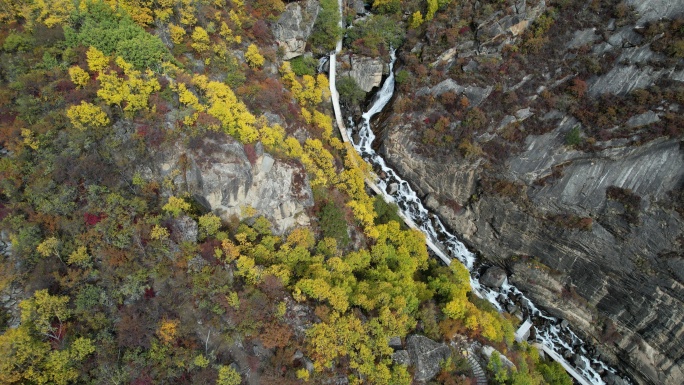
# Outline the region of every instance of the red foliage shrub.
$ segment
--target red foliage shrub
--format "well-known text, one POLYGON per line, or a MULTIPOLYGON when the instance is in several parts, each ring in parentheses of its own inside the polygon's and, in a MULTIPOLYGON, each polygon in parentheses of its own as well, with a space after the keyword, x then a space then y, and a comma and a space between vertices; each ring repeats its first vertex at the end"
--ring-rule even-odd
POLYGON ((270 30, 268 26, 264 20, 258 19, 251 28, 251 32, 255 39, 261 44, 258 45, 266 45, 270 43, 273 38, 270 30))
POLYGON ((257 156, 256 150, 254 144, 245 144, 243 147, 246 155, 251 165, 255 165, 256 164, 257 156))
POLYGON ((156 297, 156 293, 154 289, 151 286, 150 288, 146 288, 144 292, 144 298, 147 299, 151 299, 156 297))
POLYGON ((94 226, 95 225, 105 218, 107 216, 104 214, 91 214, 86 212, 85 214, 84 212, 84 219, 86 224, 90 226, 94 226))

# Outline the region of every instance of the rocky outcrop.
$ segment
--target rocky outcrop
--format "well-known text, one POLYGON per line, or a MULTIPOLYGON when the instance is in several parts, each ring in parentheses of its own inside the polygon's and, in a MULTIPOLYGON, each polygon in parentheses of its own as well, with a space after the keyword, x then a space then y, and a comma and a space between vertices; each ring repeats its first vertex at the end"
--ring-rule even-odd
POLYGON ((274 159, 269 153, 264 153, 260 144, 245 146, 224 135, 217 135, 213 138, 207 138, 198 146, 178 146, 159 155, 156 162, 157 174, 166 177, 172 177, 174 182, 180 189, 189 193, 200 203, 226 220, 233 216, 241 218, 245 215, 245 209, 249 207, 255 209, 258 214, 266 216, 274 225, 274 232, 282 233, 296 225, 306 225, 309 221, 305 209, 313 205, 312 195, 305 171, 299 167, 274 159))
POLYGON ((641 26, 647 22, 667 18, 674 18, 684 14, 684 0, 627 0, 626 3, 634 8, 639 17, 637 25, 641 26))
POLYGON ((417 381, 428 381, 438 374, 441 369, 440 365, 442 361, 447 360, 451 354, 450 348, 445 344, 436 342, 424 336, 416 335, 412 335, 407 338, 407 348, 411 363, 414 367, 415 371, 414 378, 417 381))
POLYGON ((315 21, 318 15, 319 9, 318 1, 314 0, 304 0, 299 2, 289 3, 279 18, 272 26, 272 31, 279 47, 283 49, 283 60, 289 60, 301 55, 305 52, 306 43, 311 33, 315 21))
POLYGON ((507 277, 506 271, 499 267, 494 266, 487 269, 480 279, 480 282, 484 285, 488 287, 497 289, 501 287, 504 283, 507 277))
POLYGON ((536 304, 569 321, 588 335, 600 340, 604 332, 603 320, 610 319, 618 325, 620 339, 606 349, 606 355, 615 361, 628 360, 639 377, 644 376, 649 383, 676 384, 682 379, 681 346, 675 337, 684 331, 684 269, 680 242, 684 222, 676 212, 657 204, 684 181, 684 160, 678 141, 657 141, 641 147, 606 150, 603 155, 589 157, 577 151, 563 149, 562 136, 557 132, 529 139, 529 150, 511 159, 507 178, 529 186, 521 202, 497 195, 482 196, 459 214, 442 202, 452 200, 463 202, 476 187, 478 176, 483 177, 481 170, 449 162, 440 170, 439 163, 422 160, 397 140, 407 133, 397 130, 386 137, 384 148, 392 164, 413 182, 421 193, 434 197, 425 201, 469 244, 486 258, 501 261, 513 256, 536 256, 540 262, 537 266, 520 263, 514 264, 512 282, 534 299, 536 304), (624 219, 625 207, 605 196, 608 185, 630 189, 640 196, 644 206, 637 223, 629 223, 624 219), (546 216, 564 213, 593 218, 589 231, 549 225, 546 216), (534 186, 534 181, 552 173, 553 165, 564 164, 563 176, 544 186, 534 186), (454 189, 445 188, 448 181, 455 184, 454 189))
POLYGON ((505 14, 502 12, 496 12, 484 20, 478 22, 476 37, 477 48, 480 54, 495 52, 499 51, 503 45, 513 43, 515 38, 524 32, 546 8, 546 1, 535 1, 533 5, 527 4, 527 0, 516 0, 513 5, 509 9, 510 14, 505 14))
MULTIPOLYGON (((574 29, 550 31, 551 41, 538 56, 528 54, 517 64, 501 51, 504 44, 522 44, 511 27, 539 15, 543 8, 533 12, 525 1, 480 21, 471 41, 460 40, 439 52, 422 41, 405 49, 424 62, 452 75, 430 79, 398 98, 422 98, 432 105, 385 120, 380 151, 391 166, 410 183, 429 208, 436 212, 474 251, 513 272, 509 279, 540 306, 571 323, 585 338, 599 344, 602 357, 630 373, 639 384, 684 384, 684 352, 680 336, 684 333, 684 254, 682 250, 684 220, 675 208, 684 180, 684 156, 680 134, 649 136, 682 108, 677 101, 663 100, 621 115, 599 135, 582 124, 582 109, 596 100, 629 101, 631 91, 656 85, 671 90, 682 86, 681 61, 651 46, 653 40, 639 33, 635 25, 684 13, 682 1, 656 1, 630 2, 638 12, 634 18, 602 20, 578 1, 574 10, 577 23, 567 23, 574 29), (440 105, 440 96, 449 91, 464 96, 485 113, 486 124, 467 138, 485 150, 487 157, 463 158, 453 145, 450 152, 421 148, 421 130, 443 115, 453 122, 465 115, 452 112, 453 106, 440 105), (564 104, 577 95, 567 90, 574 85, 589 103, 576 105, 573 111, 564 104), (567 146, 569 134, 579 130, 587 147, 567 146), (552 107, 537 102, 545 91, 559 99, 552 107), (597 65, 581 75, 578 57, 597 65), (502 106, 505 96, 514 102, 502 106), (478 91, 476 96, 467 95, 469 89, 478 91)), ((447 129, 457 135, 463 126, 454 122, 447 129)))
POLYGON ((416 95, 420 96, 430 94, 436 97, 448 92, 452 92, 456 94, 465 96, 468 100, 470 106, 477 107, 491 94, 494 86, 480 87, 470 85, 465 87, 458 84, 452 79, 446 79, 432 88, 426 87, 421 88, 416 91, 416 95))
POLYGON ((363 91, 368 92, 381 84, 382 78, 385 71, 385 65, 381 59, 363 56, 354 54, 339 56, 340 66, 339 76, 349 76, 353 78, 358 85, 363 91))

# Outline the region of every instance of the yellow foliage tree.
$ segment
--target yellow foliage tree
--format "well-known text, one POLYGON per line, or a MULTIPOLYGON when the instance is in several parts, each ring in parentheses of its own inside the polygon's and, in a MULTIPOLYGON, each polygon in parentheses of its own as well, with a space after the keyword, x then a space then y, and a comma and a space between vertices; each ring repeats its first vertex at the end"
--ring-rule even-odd
POLYGON ((82 101, 80 105, 76 105, 72 106, 67 109, 67 116, 73 125, 80 130, 85 130, 90 127, 96 128, 108 126, 110 123, 109 117, 100 107, 90 103, 82 101))
POLYGON ((175 5, 176 0, 156 0, 156 4, 154 8, 154 14, 156 18, 163 22, 167 22, 173 14, 173 8, 175 5))
POLYGON ((283 147, 286 134, 284 128, 277 124, 275 124, 272 126, 264 125, 261 129, 260 134, 261 140, 263 144, 268 151, 274 151, 279 150, 283 147))
POLYGON ((424 20, 422 15, 420 11, 416 11, 411 15, 409 23, 409 28, 414 29, 418 28, 419 27, 423 24, 424 20))
POLYGON ((85 268, 91 266, 91 256, 89 255, 85 246, 80 246, 69 255, 67 262, 70 265, 74 265, 85 268))
POLYGON ((197 52, 202 53, 207 51, 210 49, 209 42, 210 44, 209 36, 207 32, 204 28, 197 26, 199 27, 195 27, 191 36, 193 41, 191 45, 197 52))
POLYGON ((97 93, 106 103, 120 106, 124 101, 125 103, 123 110, 128 117, 132 117, 135 112, 148 109, 148 99, 151 94, 161 89, 160 85, 152 71, 148 70, 143 74, 141 71, 133 69, 133 66, 119 56, 116 60, 117 65, 124 70, 125 78, 120 78, 115 72, 101 73, 98 79, 101 86, 97 93))
POLYGON ((74 66, 69 68, 69 74, 72 81, 76 86, 80 88, 85 86, 89 83, 90 78, 89 74, 84 70, 78 66, 74 66))
POLYGON ((427 0, 427 11, 425 16, 425 20, 429 21, 432 20, 439 7, 438 0, 427 0))
POLYGON ((322 142, 317 139, 307 139, 304 148, 304 153, 301 159, 303 164, 306 166, 308 171, 314 175, 311 185, 315 186, 319 185, 324 186, 336 181, 337 174, 334 165, 334 159, 328 150, 324 148, 322 142))
POLYGON ((197 23, 197 18, 195 15, 196 10, 194 5, 195 1, 193 0, 180 0, 180 7, 179 11, 181 24, 190 27, 197 23))
POLYGON ((179 198, 174 196, 170 196, 167 203, 162 207, 163 210, 168 212, 174 217, 178 217, 182 212, 190 210, 191 206, 183 198, 179 198))
POLYGON ((158 327, 157 334, 163 343, 168 345, 175 341, 178 334, 178 327, 180 323, 178 320, 173 320, 163 319, 158 327))
POLYGON ((226 366, 220 365, 218 372, 218 378, 215 385, 239 385, 242 381, 240 374, 231 367, 230 366, 226 366))
POLYGON ((232 91, 226 84, 220 82, 212 81, 204 85, 204 90, 209 102, 208 113, 220 121, 224 130, 230 135, 244 143, 252 143, 259 139, 259 132, 255 126, 256 118, 248 110, 244 103, 240 102, 232 91))
POLYGON ((255 68, 259 68, 265 63, 265 58, 260 54, 257 46, 253 44, 250 44, 247 49, 245 53, 245 59, 250 67, 255 68))
POLYGON ((179 97, 179 101, 183 104, 191 107, 197 111, 202 112, 206 109, 200 102, 199 99, 195 94, 190 91, 184 83, 178 83, 177 85, 173 85, 172 88, 178 93, 179 97))
POLYGON ((105 69, 109 64, 109 58, 96 48, 91 46, 86 53, 86 56, 89 69, 94 72, 99 72, 105 69))
POLYGON ((169 33, 172 40, 174 44, 182 44, 186 33, 185 29, 170 22, 169 27, 169 33))

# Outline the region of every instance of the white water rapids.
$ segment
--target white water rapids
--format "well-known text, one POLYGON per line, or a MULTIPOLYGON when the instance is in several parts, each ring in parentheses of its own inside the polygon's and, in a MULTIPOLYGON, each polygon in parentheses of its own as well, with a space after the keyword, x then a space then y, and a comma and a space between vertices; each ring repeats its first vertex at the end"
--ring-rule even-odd
MULTIPOLYGON (((486 298, 499 310, 510 309, 516 305, 522 310, 523 316, 533 322, 536 340, 555 352, 558 360, 565 361, 561 363, 571 367, 583 377, 582 383, 588 383, 596 385, 605 384, 599 373, 616 372, 595 357, 595 351, 566 326, 562 326, 560 320, 545 314, 534 305, 520 290, 506 282, 500 290, 496 291, 481 285, 478 279, 478 273, 474 269, 476 258, 456 236, 447 230, 439 218, 428 211, 408 182, 403 179, 391 168, 387 166, 384 160, 372 147, 375 137, 370 124, 372 117, 383 110, 392 97, 394 90, 394 79, 393 66, 396 59, 392 50, 389 75, 376 95, 370 109, 362 115, 362 121, 356 133, 357 141, 352 140, 352 144, 364 159, 371 164, 376 172, 384 177, 376 182, 386 200, 397 204, 404 215, 410 218, 425 234, 428 239, 447 251, 451 258, 455 258, 465 265, 471 273, 471 282, 474 292, 486 298), (580 365, 574 365, 563 359, 564 355, 578 355, 572 360, 580 365)), ((335 113, 339 111, 339 96, 334 86, 335 54, 330 57, 330 75, 335 113)), ((352 119, 348 118, 347 129, 342 135, 351 138, 355 128, 352 119)), ((338 126, 345 127, 341 122, 341 115, 336 114, 338 118, 338 126)))

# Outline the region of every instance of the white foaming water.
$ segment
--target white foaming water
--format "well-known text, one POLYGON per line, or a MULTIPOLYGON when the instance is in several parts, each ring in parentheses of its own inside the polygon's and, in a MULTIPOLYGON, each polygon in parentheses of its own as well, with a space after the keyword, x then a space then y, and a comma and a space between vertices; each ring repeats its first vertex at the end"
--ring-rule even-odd
MULTIPOLYGON (((466 266, 471 273, 471 285, 474 292, 485 298, 500 311, 518 302, 524 317, 533 320, 537 340, 555 351, 561 360, 564 352, 569 351, 580 355, 580 360, 584 361, 586 369, 566 363, 584 376, 585 380, 594 385, 605 384, 597 370, 617 372, 599 360, 587 357, 588 350, 584 342, 567 327, 560 327, 558 319, 546 315, 540 310, 517 288, 506 281, 500 290, 496 291, 481 285, 474 270, 475 256, 455 235, 448 231, 439 218, 428 211, 408 182, 403 179, 391 168, 387 166, 384 160, 372 147, 375 137, 370 124, 372 117, 383 110, 393 95, 395 82, 393 68, 396 58, 394 49, 392 50, 389 75, 376 95, 370 109, 362 115, 362 121, 357 133, 358 139, 352 143, 361 156, 373 166, 376 171, 380 171, 383 176, 377 183, 386 199, 397 203, 401 211, 415 222, 431 241, 446 248, 451 258, 455 258, 466 266)), ((353 120, 349 118, 347 137, 352 138, 353 120)), ((331 63, 336 58, 331 54, 331 63)), ((331 72, 331 77, 335 75, 331 72)))

